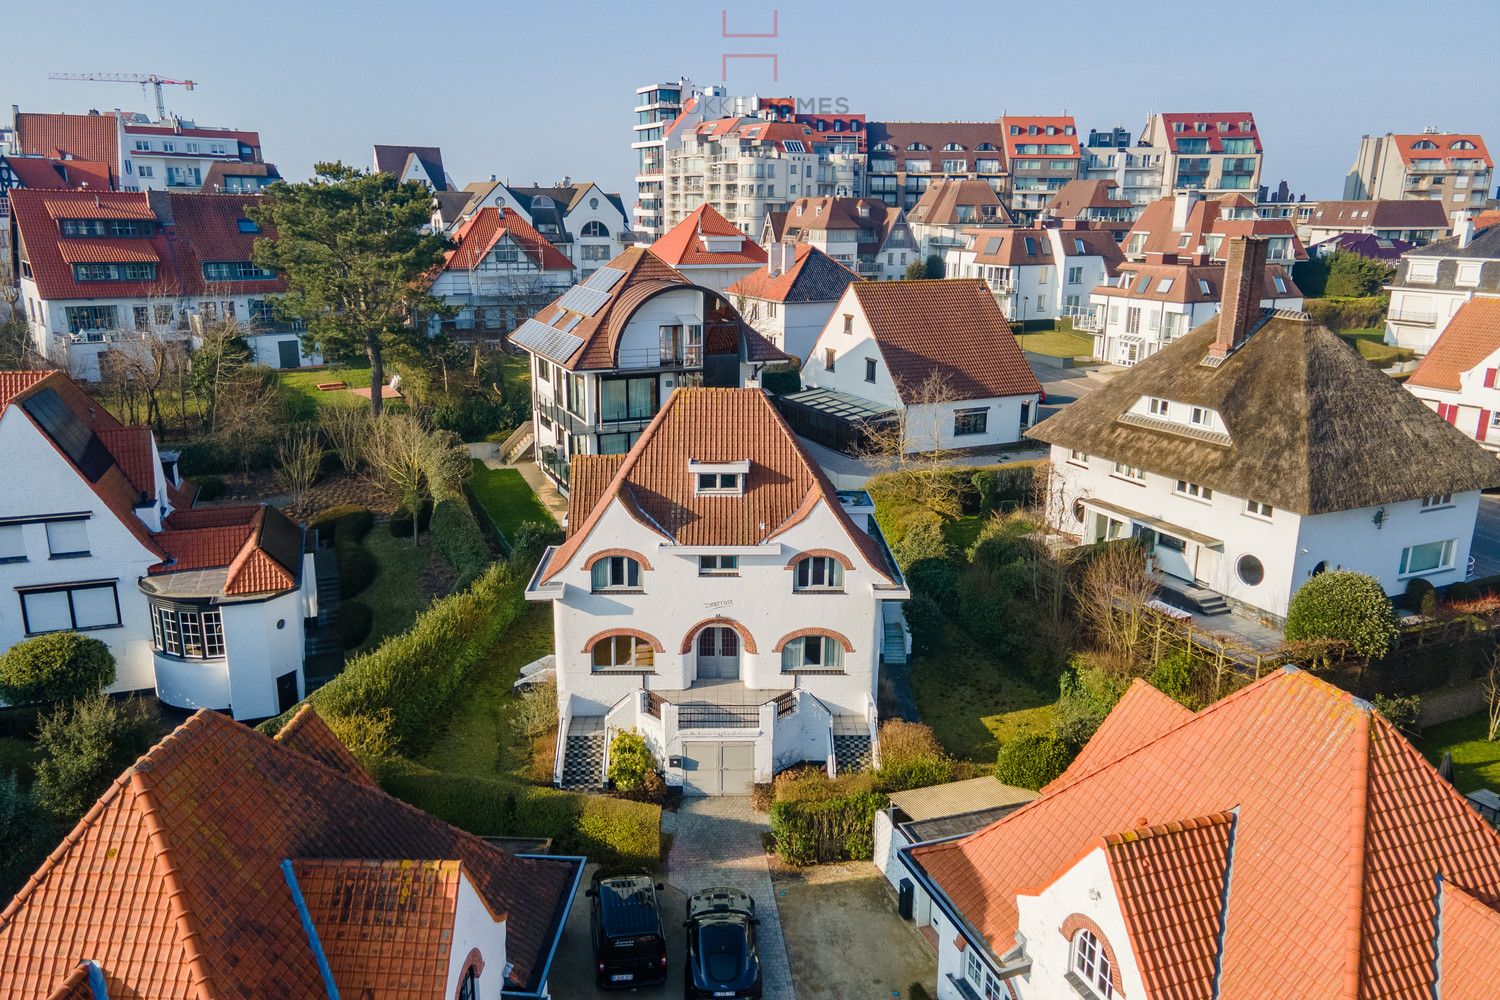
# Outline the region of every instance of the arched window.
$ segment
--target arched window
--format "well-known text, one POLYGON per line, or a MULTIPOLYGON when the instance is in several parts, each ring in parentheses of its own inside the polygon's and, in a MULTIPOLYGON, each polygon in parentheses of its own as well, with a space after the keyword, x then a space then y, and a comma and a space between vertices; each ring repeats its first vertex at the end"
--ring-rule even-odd
POLYGON ((650 641, 631 634, 618 634, 601 638, 594 643, 591 649, 591 664, 594 671, 609 670, 654 669, 654 650, 650 641))
POLYGON ((1476 144, 1469 140, 1458 140, 1450 144, 1450 149, 1461 150, 1472 150, 1476 149, 1476 144))
POLYGON ((1413 143, 1413 149, 1427 150, 1436 149, 1437 147, 1433 141, 1424 139, 1413 143))
POLYGON ((825 635, 805 635, 787 642, 782 651, 782 667, 783 671, 806 670, 839 670, 844 666, 844 648, 838 639, 825 635))
POLYGON ((591 220, 582 227, 581 232, 581 237, 593 237, 608 238, 610 235, 608 228, 601 222, 597 220, 591 220))
POLYGON ((951 142, 946 144, 941 148, 945 151, 965 151, 965 147, 959 143, 951 142))
POLYGON ((478 1000, 478 975, 475 969, 471 967, 465 970, 457 995, 458 1000, 478 1000))
POLYGON ((1074 935, 1072 949, 1072 970, 1092 994, 1102 1000, 1113 1000, 1115 993, 1112 981, 1112 965, 1097 937, 1089 929, 1081 929, 1074 935))
POLYGON ((609 556, 594 563, 591 570, 592 578, 592 590, 596 592, 614 590, 632 590, 640 588, 640 562, 627 556, 609 556))
POLYGON ((843 585, 844 567, 835 559, 828 556, 808 556, 796 562, 794 590, 799 591, 839 591, 843 585))

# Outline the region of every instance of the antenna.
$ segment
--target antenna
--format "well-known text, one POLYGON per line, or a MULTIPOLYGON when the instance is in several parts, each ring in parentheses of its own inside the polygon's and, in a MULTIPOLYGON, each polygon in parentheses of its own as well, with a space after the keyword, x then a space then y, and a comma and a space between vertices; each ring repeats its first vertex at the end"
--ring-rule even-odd
POLYGON ((196 81, 172 79, 153 74, 89 73, 51 73, 48 78, 54 80, 72 80, 77 81, 139 83, 145 96, 148 86, 153 88, 158 122, 165 121, 166 116, 162 90, 163 85, 176 85, 185 87, 189 92, 197 87, 196 81))

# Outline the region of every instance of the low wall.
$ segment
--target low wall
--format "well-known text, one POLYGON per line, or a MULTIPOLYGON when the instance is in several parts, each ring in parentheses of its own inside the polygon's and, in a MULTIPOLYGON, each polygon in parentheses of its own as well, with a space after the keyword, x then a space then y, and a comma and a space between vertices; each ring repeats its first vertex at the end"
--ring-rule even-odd
POLYGON ((1460 684, 1431 691, 1421 696, 1420 725, 1426 727, 1452 721, 1483 711, 1487 703, 1484 679, 1478 678, 1460 684))

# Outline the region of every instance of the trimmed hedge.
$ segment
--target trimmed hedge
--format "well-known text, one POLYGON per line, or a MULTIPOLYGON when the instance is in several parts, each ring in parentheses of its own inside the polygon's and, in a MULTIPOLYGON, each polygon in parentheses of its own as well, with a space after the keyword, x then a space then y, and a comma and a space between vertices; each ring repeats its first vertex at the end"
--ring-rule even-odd
POLYGON ((471 509, 464 498, 448 498, 437 503, 432 516, 430 534, 433 546, 440 558, 459 575, 454 589, 461 589, 479 577, 492 561, 490 549, 471 509))
POLYGON ((352 598, 367 589, 379 572, 379 564, 375 557, 356 541, 351 541, 334 546, 339 575, 340 597, 344 599, 352 598))
MULTIPOLYGON (((511 578, 503 564, 495 564, 468 589, 438 600, 419 616, 409 631, 390 637, 374 649, 350 659, 342 673, 307 698, 321 714, 336 716, 374 716, 387 709, 392 713, 392 732, 400 751, 413 756, 432 735, 446 706, 462 688, 471 670, 489 653, 523 608, 522 585, 511 578)), ((262 725, 271 733, 279 729, 291 715, 287 713, 262 725)))
POLYGON ((1018 787, 1039 790, 1062 774, 1074 755, 1066 743, 1054 735, 1032 734, 1007 741, 1000 749, 994 773, 996 778, 1003 783, 1018 787))
POLYGON ((38 635, 22 640, 0 655, 0 698, 14 705, 76 700, 97 695, 116 679, 116 662, 107 645, 98 639, 75 632, 52 632, 38 635))
POLYGON ((1383 326, 1389 299, 1382 295, 1357 298, 1313 298, 1304 300, 1304 309, 1314 321, 1334 331, 1366 329, 1383 326))
POLYGON ((317 530, 321 539, 335 544, 341 534, 351 541, 359 541, 365 537, 373 525, 373 513, 367 508, 352 504, 344 504, 327 508, 316 515, 309 521, 309 528, 317 530))
POLYGON ((849 795, 814 801, 777 801, 771 806, 770 823, 778 857, 785 863, 798 866, 850 860, 872 860, 874 847, 874 817, 890 800, 882 793, 862 792, 849 795))
POLYGON ((438 772, 412 765, 398 773, 388 775, 383 783, 386 791, 420 809, 479 836, 552 837, 556 853, 583 854, 600 864, 656 868, 661 861, 660 806, 597 795, 584 795, 546 787, 526 785, 498 778, 438 772))
POLYGON ((360 601, 348 601, 341 604, 338 609, 339 617, 338 622, 343 650, 356 649, 368 636, 373 624, 373 611, 368 605, 360 601))

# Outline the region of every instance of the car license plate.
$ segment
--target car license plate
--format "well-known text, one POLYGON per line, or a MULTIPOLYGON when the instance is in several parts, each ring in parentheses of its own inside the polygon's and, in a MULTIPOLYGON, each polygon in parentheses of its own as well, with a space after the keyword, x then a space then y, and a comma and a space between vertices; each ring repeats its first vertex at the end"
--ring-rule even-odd
POLYGON ((735 995, 734 991, 716 991, 713 995, 716 997, 734 997, 735 995))
POLYGON ((611 982, 625 982, 634 979, 633 974, 615 974, 611 976, 611 982))

